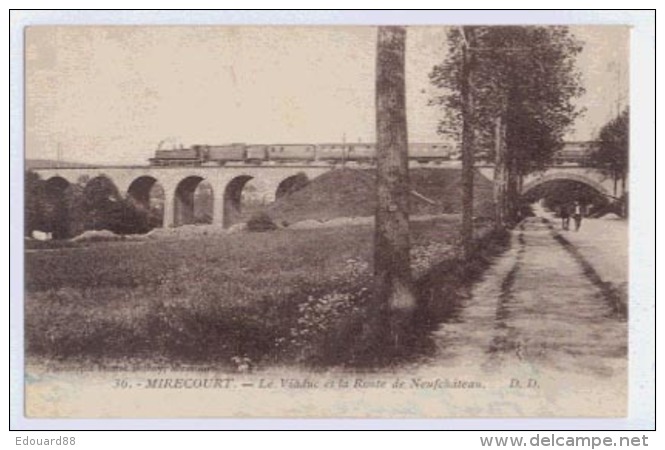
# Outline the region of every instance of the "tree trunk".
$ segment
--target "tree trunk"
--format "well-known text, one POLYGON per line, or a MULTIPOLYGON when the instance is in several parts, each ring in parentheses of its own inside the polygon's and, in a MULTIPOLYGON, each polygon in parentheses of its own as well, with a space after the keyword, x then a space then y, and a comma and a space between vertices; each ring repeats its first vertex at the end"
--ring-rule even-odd
POLYGON ((474 46, 475 38, 473 28, 463 27, 463 31, 465 43, 462 50, 461 93, 463 127, 462 132, 462 219, 461 235, 462 249, 464 259, 470 259, 472 251, 473 239, 473 198, 474 176, 474 133, 473 116, 474 112, 472 86, 472 73, 474 60, 473 53, 470 49, 474 46))
POLYGON ((506 219, 512 224, 516 223, 517 216, 516 211, 517 213, 518 187, 518 176, 517 163, 514 156, 511 155, 512 152, 508 152, 507 172, 506 193, 506 219))
POLYGON ((505 126, 500 115, 495 120, 495 152, 493 190, 494 204, 494 227, 497 232, 505 228, 505 210, 506 206, 505 202, 506 188, 506 169, 505 140, 505 126))
POLYGON ((374 249, 375 279, 374 293, 378 308, 383 311, 383 326, 387 325, 392 345, 398 346, 415 309, 416 303, 413 292, 410 262, 409 224, 408 219, 410 189, 408 171, 407 125, 406 117, 404 67, 406 30, 402 27, 379 27, 378 34, 376 77, 377 157, 377 204, 374 249))
POLYGON ((628 209, 626 191, 626 174, 624 171, 621 175, 621 194, 620 198, 621 212, 621 217, 626 218, 628 217, 628 209))

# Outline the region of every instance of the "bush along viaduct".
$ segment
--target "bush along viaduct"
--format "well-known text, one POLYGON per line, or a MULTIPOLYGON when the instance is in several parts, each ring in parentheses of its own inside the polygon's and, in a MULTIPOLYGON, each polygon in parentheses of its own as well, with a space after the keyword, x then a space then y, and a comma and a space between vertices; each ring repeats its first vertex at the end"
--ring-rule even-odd
MULTIPOLYGON (((257 165, 240 164, 214 167, 168 166, 118 166, 33 169, 46 183, 47 189, 53 194, 64 193, 69 185, 83 182, 90 183, 101 178, 112 182, 120 195, 124 195, 143 207, 149 208, 151 188, 158 183, 164 191, 163 227, 175 227, 194 222, 194 194, 199 184, 206 180, 213 192, 212 223, 225 227, 231 226, 231 216, 240 210, 242 190, 251 179, 260 182, 262 194, 267 201, 272 201, 287 193, 305 177, 310 180, 339 166, 322 163, 311 164, 257 165)), ((613 191, 613 180, 594 169, 575 165, 550 166, 546 171, 531 174, 524 179, 522 194, 544 183, 556 180, 568 180, 582 183, 611 198, 617 196, 613 191)), ((409 165, 435 170, 442 167, 455 168, 461 167, 459 160, 446 162, 421 164, 414 162, 409 165)), ((478 164, 477 173, 491 180, 493 176, 493 166, 478 164)))

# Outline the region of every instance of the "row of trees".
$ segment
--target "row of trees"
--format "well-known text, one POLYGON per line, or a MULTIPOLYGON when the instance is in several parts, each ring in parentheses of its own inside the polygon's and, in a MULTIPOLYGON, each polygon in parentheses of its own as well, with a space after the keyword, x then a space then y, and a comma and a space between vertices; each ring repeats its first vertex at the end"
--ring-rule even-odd
POLYGON ((28 171, 25 180, 25 234, 30 237, 35 230, 51 233, 54 239, 63 239, 75 236, 86 230, 97 230, 106 229, 118 234, 130 234, 147 232, 162 221, 158 211, 145 208, 130 199, 123 198, 110 180, 100 177, 90 180, 83 178, 77 183, 62 185, 41 180, 37 173, 28 171))
MULTIPOLYGON (((430 75, 431 82, 444 92, 432 102, 442 107, 443 116, 439 128, 440 133, 453 136, 461 141, 463 152, 468 155, 463 160, 463 170, 466 174, 463 202, 472 204, 473 158, 476 153, 495 162, 494 187, 496 228, 500 229, 518 219, 520 193, 524 177, 531 172, 544 169, 550 163, 556 151, 562 147, 564 134, 582 111, 576 108, 574 99, 583 93, 579 74, 574 61, 583 48, 566 27, 536 27, 510 26, 502 27, 467 26, 451 29, 448 34, 448 52, 442 63, 434 67, 430 75)), ((467 217, 463 224, 462 235, 465 253, 469 254, 472 232, 471 218, 467 217)), ((470 217, 472 207, 468 206, 463 210, 470 217)))
MULTIPOLYGON (((584 92, 575 62, 583 47, 567 27, 513 26, 465 26, 450 29, 447 36, 447 53, 430 74, 431 83, 443 92, 431 102, 441 107, 440 134, 453 136, 462 146, 463 196, 461 238, 464 258, 471 258, 473 234, 473 195, 474 157, 480 155, 495 162, 494 183, 495 225, 498 230, 517 221, 520 211, 520 194, 524 177, 528 174, 546 168, 562 145, 565 132, 584 111, 577 109, 574 100, 584 92)), ((405 106, 404 69, 405 29, 398 27, 380 27, 378 33, 376 85, 378 199, 376 213, 374 315, 368 322, 369 332, 396 347, 405 338, 416 304, 409 268, 407 133, 405 106)), ((603 128, 600 138, 601 148, 592 160, 621 180, 625 180, 627 161, 627 112, 603 128)))
POLYGON ((614 180, 614 196, 625 200, 626 192, 626 186, 629 164, 629 136, 630 116, 629 109, 625 108, 618 116, 611 120, 601 128, 598 139, 598 147, 590 156, 590 164, 599 169, 614 180))

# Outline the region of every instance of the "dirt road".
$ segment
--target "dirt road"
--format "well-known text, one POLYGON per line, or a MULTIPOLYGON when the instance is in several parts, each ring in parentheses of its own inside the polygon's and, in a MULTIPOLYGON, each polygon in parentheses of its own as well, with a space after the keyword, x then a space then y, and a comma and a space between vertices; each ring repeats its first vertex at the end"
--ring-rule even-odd
POLYGON ((457 357, 469 364, 472 360, 480 367, 493 371, 503 367, 526 364, 569 372, 610 376, 619 368, 625 368, 627 349, 627 328, 625 318, 615 310, 614 301, 598 283, 597 276, 589 273, 589 268, 572 247, 559 239, 550 224, 539 218, 529 218, 514 232, 512 248, 490 268, 481 282, 476 285, 454 322, 444 323, 435 334, 438 346, 448 359, 457 357))

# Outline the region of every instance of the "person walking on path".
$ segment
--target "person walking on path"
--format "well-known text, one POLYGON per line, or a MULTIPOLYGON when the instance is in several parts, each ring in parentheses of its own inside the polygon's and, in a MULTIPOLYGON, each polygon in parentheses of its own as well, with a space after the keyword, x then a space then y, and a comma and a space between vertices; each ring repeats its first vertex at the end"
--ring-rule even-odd
POLYGON ((562 229, 565 230, 569 230, 570 216, 569 209, 568 205, 565 204, 560 206, 559 213, 560 217, 562 221, 562 229))
POLYGON ((580 225, 581 227, 582 217, 582 206, 579 201, 576 201, 574 205, 574 211, 573 216, 575 224, 575 231, 579 231, 580 225))

